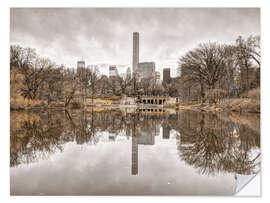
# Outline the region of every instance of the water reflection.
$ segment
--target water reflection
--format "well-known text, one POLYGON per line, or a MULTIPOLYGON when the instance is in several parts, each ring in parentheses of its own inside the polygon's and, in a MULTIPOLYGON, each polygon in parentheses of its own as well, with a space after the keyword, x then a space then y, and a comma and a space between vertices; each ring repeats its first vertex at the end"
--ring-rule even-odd
MULTIPOLYGON (((149 149, 155 146, 159 147, 160 140, 167 141, 172 140, 173 144, 177 150, 179 163, 183 161, 196 170, 198 174, 205 175, 216 176, 219 174, 230 173, 235 174, 248 175, 257 173, 260 167, 260 134, 258 118, 242 119, 235 116, 227 115, 204 114, 192 112, 175 112, 170 110, 158 109, 122 109, 114 110, 92 109, 89 111, 72 111, 20 112, 11 112, 10 160, 10 166, 16 168, 22 165, 27 165, 31 163, 37 163, 42 160, 47 159, 54 154, 61 153, 65 150, 64 145, 67 143, 75 143, 78 145, 98 145, 102 142, 115 142, 131 140, 131 154, 130 161, 131 175, 135 177, 142 173, 139 170, 140 159, 148 155, 140 152, 140 146, 149 146, 149 149)), ((177 163, 169 167, 178 168, 177 163)), ((150 157, 150 162, 158 157, 150 157)))
POLYGON ((179 121, 179 126, 178 128, 181 135, 181 143, 178 144, 179 156, 189 164, 199 169, 199 172, 205 174, 213 174, 221 172, 235 172, 239 174, 254 174, 258 169, 258 159, 261 154, 254 151, 260 147, 260 139, 259 128, 257 131, 252 129, 247 126, 220 119, 216 115, 210 114, 199 114, 185 113, 179 121))

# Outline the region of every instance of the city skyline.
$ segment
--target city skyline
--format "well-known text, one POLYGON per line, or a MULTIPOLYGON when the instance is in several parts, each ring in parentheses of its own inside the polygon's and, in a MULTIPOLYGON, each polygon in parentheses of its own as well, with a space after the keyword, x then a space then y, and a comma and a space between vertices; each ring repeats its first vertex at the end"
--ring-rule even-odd
MULTIPOLYGON (((103 8, 68 9, 66 8, 46 9, 42 8, 11 8, 11 32, 10 34, 11 44, 18 44, 28 47, 36 48, 40 55, 50 58, 58 64, 64 64, 70 67, 76 68, 76 63, 82 56, 87 64, 109 64, 124 65, 132 68, 132 32, 140 32, 140 61, 154 61, 156 64, 156 70, 162 72, 163 68, 167 67, 171 68, 172 75, 175 75, 177 66, 177 60, 190 49, 205 41, 218 41, 222 43, 233 43, 239 34, 245 37, 251 34, 255 35, 260 33, 260 16, 258 8, 243 9, 239 8, 167 8, 160 9, 132 8, 122 8, 124 9, 112 8, 107 9, 103 8)), ((104 71, 102 67, 101 74, 104 71)))

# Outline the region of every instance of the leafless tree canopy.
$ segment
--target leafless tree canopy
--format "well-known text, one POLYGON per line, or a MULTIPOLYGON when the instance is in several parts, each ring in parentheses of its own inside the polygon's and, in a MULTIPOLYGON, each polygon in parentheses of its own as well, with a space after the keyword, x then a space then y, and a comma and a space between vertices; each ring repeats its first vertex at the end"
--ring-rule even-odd
POLYGON ((251 36, 245 40, 240 35, 237 39, 235 44, 231 45, 214 43, 210 42, 201 44, 196 48, 187 53, 179 59, 179 69, 181 73, 181 77, 179 79, 179 93, 183 100, 201 100, 203 103, 206 99, 215 101, 217 99, 229 97, 239 97, 239 95, 250 90, 260 86, 260 38, 251 36))

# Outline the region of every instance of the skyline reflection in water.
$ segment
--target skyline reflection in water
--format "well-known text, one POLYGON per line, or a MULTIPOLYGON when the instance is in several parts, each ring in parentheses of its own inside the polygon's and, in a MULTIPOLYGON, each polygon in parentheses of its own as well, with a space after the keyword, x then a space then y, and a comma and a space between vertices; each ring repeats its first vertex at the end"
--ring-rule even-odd
POLYGON ((248 176, 257 173, 260 168, 260 139, 259 118, 253 116, 243 123, 241 117, 224 115, 205 114, 192 112, 178 112, 161 109, 142 109, 100 110, 96 109, 90 112, 78 111, 63 112, 59 111, 31 112, 11 112, 10 162, 11 170, 11 194, 16 195, 142 195, 150 194, 155 195, 233 195, 237 187, 237 175, 248 176))

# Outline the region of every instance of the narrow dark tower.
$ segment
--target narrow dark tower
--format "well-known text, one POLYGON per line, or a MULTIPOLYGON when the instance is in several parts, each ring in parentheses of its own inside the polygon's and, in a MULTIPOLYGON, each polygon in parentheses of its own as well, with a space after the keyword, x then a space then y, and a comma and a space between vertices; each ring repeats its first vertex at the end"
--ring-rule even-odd
POLYGON ((138 63, 139 63, 139 33, 137 32, 133 32, 133 68, 132 66, 133 70, 133 73, 136 72, 138 63))
POLYGON ((170 73, 170 68, 164 68, 163 71, 163 81, 166 83, 170 83, 171 78, 170 73))
POLYGON ((162 135, 163 139, 169 139, 170 137, 170 127, 165 125, 163 125, 162 128, 163 130, 162 135))
POLYGON ((131 130, 132 134, 131 133, 132 139, 132 153, 131 174, 133 175, 137 175, 138 173, 138 141, 136 135, 136 127, 134 122, 133 127, 131 130))
POLYGON ((133 175, 137 175, 138 173, 138 145, 137 138, 134 136, 132 136, 132 161, 131 174, 133 175))

